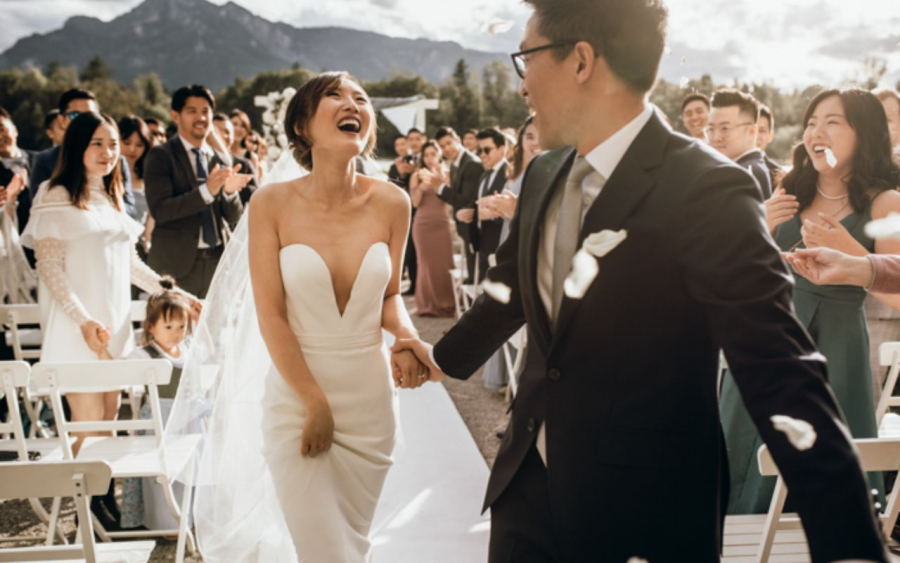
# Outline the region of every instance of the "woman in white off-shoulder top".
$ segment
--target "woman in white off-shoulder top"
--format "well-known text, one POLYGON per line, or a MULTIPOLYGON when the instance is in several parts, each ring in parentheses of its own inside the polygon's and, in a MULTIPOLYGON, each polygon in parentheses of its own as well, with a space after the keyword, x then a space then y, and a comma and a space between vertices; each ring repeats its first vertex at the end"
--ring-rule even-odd
MULTIPOLYGON (((44 337, 41 355, 42 362, 97 361, 99 352, 106 350, 114 357, 124 357, 135 347, 130 316, 132 283, 151 294, 160 291, 159 276, 139 259, 135 250, 135 241, 144 229, 123 211, 118 128, 110 118, 94 113, 83 113, 73 120, 66 132, 60 156, 60 164, 51 179, 40 186, 21 244, 35 249, 39 281, 39 299, 44 337)), ((67 394, 73 421, 113 420, 118 414, 120 390, 99 390, 93 393, 67 394)), ((80 436, 73 449, 77 450, 86 435, 80 436)))

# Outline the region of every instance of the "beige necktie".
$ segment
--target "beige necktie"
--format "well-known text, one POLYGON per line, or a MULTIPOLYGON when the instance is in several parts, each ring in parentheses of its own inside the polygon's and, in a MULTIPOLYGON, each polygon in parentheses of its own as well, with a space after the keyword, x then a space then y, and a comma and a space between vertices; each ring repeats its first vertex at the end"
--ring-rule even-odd
POLYGON ((582 222, 583 200, 582 182, 594 169, 584 157, 577 156, 567 177, 557 223, 557 230, 554 246, 553 267, 552 304, 552 322, 555 329, 563 297, 563 289, 565 280, 571 270, 573 258, 576 252, 578 240, 582 222))

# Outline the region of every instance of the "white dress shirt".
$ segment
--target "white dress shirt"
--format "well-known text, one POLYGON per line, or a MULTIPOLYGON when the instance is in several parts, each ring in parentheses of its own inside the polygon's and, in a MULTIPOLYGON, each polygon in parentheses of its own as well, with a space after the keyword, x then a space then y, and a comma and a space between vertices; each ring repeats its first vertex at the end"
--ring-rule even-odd
MULTIPOLYGON (((452 164, 452 166, 457 168, 457 174, 459 173, 459 169, 461 161, 465 152, 464 148, 460 145, 457 156, 452 164)), ((439 188, 437 192, 438 195, 441 195, 444 189, 449 188, 449 184, 442 184, 439 188)))

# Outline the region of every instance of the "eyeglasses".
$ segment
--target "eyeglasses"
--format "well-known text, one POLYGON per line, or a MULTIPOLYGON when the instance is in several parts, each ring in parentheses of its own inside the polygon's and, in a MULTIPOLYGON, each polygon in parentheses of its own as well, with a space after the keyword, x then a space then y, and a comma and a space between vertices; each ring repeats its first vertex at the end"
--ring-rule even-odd
POLYGON ((550 49, 570 46, 579 42, 576 40, 568 40, 532 48, 511 54, 512 64, 521 80, 525 78, 525 73, 527 69, 527 62, 524 56, 531 54, 550 49))
POLYGON ((752 121, 734 126, 723 126, 719 127, 713 126, 708 126, 702 130, 710 138, 718 134, 722 139, 727 139, 733 131, 741 127, 756 125, 752 121))
POLYGON ((486 148, 479 147, 475 152, 476 156, 481 156, 490 154, 492 151, 496 149, 496 147, 492 147, 486 148))

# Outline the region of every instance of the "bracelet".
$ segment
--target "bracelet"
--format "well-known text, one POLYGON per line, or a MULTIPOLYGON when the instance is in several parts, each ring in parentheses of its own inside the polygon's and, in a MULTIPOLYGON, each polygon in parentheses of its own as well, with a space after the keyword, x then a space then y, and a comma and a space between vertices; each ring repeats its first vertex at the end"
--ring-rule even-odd
POLYGON ((870 265, 871 269, 871 279, 868 285, 865 287, 866 291, 870 291, 874 286, 876 279, 876 273, 877 271, 875 262, 872 254, 867 254, 866 257, 870 265))

